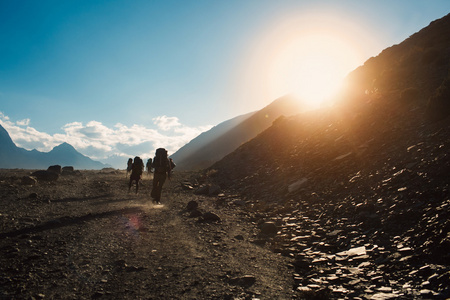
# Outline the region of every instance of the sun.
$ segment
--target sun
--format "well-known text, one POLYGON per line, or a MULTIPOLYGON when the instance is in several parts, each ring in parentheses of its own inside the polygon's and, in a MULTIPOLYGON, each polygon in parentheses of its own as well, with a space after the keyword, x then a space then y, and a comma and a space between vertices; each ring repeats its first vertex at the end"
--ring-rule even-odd
POLYGON ((249 44, 242 61, 241 67, 237 69, 239 73, 235 80, 240 97, 248 107, 261 107, 261 103, 267 104, 276 99, 289 94, 293 95, 310 109, 314 109, 320 107, 324 101, 332 101, 334 96, 339 90, 348 74, 362 64, 374 50, 380 48, 379 35, 362 20, 352 15, 347 15, 332 9, 324 9, 320 8, 285 14, 267 23, 249 44))
POLYGON ((291 93, 295 95, 310 108, 314 108, 318 107, 326 100, 332 97, 339 89, 346 75, 361 62, 359 55, 355 53, 355 49, 342 35, 332 32, 313 32, 315 31, 292 37, 278 52, 273 58, 271 71, 272 77, 271 81, 276 92, 281 94, 286 93, 291 93))

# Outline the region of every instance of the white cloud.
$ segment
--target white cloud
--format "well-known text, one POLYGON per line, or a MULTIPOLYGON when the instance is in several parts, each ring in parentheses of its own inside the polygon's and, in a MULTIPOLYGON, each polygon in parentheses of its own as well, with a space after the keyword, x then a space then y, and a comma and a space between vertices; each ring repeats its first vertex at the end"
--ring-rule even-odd
POLYGON ((30 119, 27 118, 27 119, 17 121, 16 124, 20 126, 28 126, 30 122, 30 119))
POLYGON ((158 126, 158 128, 164 131, 167 131, 172 129, 173 128, 177 127, 182 126, 179 122, 179 119, 176 117, 168 117, 164 115, 165 116, 159 116, 155 118, 151 119, 155 122, 153 123, 158 126))
POLYGON ((160 116, 153 119, 156 129, 149 128, 136 124, 129 126, 119 123, 110 128, 97 121, 91 121, 85 124, 78 122, 73 122, 66 124, 61 128, 62 132, 51 135, 29 126, 30 118, 14 122, 0 111, 0 124, 6 129, 17 146, 30 150, 49 151, 54 147, 64 142, 71 144, 81 153, 93 159, 111 163, 114 161, 114 167, 121 168, 125 166, 116 164, 121 156, 125 159, 138 155, 144 158, 153 157, 156 148, 165 147, 170 155, 204 131, 209 130, 212 126, 191 127, 181 124, 177 117, 160 116))
MULTIPOLYGON (((0 112, 0 122, 5 121, 3 122, 9 121, 9 117, 3 114, 3 112, 0 112)), ((2 122, 1 124, 3 124, 2 122)))

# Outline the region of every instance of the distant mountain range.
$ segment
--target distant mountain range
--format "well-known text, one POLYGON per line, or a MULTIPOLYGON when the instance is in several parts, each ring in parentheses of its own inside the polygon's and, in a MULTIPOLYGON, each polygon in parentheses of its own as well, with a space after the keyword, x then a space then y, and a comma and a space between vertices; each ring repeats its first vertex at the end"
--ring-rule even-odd
POLYGON ((255 137, 266 129, 272 125, 273 121, 282 116, 291 116, 299 113, 304 110, 303 106, 300 101, 291 96, 284 96, 274 101, 269 105, 258 111, 239 116, 224 122, 201 134, 184 146, 171 156, 177 165, 177 170, 193 170, 202 169, 208 167, 236 149, 242 144, 255 137))
POLYGON ((79 153, 74 147, 67 143, 62 144, 53 148, 50 152, 42 152, 35 150, 30 151, 16 146, 6 130, 0 125, 0 168, 11 169, 11 168, 28 169, 46 169, 51 165, 72 166, 76 169, 101 169, 109 166, 97 161, 95 161, 79 153))

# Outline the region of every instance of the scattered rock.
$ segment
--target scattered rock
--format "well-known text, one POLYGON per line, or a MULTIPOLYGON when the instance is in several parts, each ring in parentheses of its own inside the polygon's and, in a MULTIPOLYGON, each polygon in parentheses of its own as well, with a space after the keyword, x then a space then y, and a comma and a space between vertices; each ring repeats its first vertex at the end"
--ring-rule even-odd
POLYGON ((256 281, 256 277, 252 275, 244 275, 246 276, 238 277, 230 279, 230 284, 236 285, 244 287, 248 287, 253 285, 256 281))
POLYGON ((204 214, 199 210, 197 209, 192 209, 194 210, 191 210, 189 217, 191 218, 195 218, 200 217, 204 214))
POLYGON ((194 194, 199 195, 208 195, 209 193, 209 186, 207 185, 202 185, 204 186, 200 186, 196 191, 195 189, 194 194))
POLYGON ((183 182, 182 181, 181 186, 184 190, 194 190, 194 189, 193 185, 189 182, 183 182))
POLYGON ((75 173, 74 167, 72 166, 66 166, 62 168, 61 176, 62 175, 74 175, 75 173))
POLYGON ((58 174, 52 171, 39 170, 41 171, 36 171, 31 174, 32 177, 36 177, 38 181, 43 181, 52 182, 57 180, 59 176, 58 174))
POLYGON ((273 222, 264 222, 260 227, 260 233, 263 235, 270 236, 274 236, 277 234, 278 230, 278 229, 275 223, 273 222))
POLYGON ((49 166, 47 170, 47 171, 56 173, 57 174, 61 174, 61 171, 62 169, 60 165, 52 165, 54 166, 49 166))
POLYGON ((34 178, 30 176, 23 176, 21 180, 21 183, 24 185, 35 185, 37 182, 38 181, 34 178))
POLYGON ((211 212, 207 212, 203 214, 202 215, 199 219, 200 222, 220 222, 221 220, 221 218, 216 214, 211 212))
POLYGON ((234 238, 237 240, 242 240, 240 241, 244 240, 244 239, 243 235, 236 235, 234 238))
POLYGON ((221 190, 220 186, 216 185, 210 185, 208 189, 208 195, 210 196, 214 196, 218 195, 221 191, 221 190))
POLYGON ((193 201, 188 202, 186 209, 189 211, 190 211, 194 210, 198 208, 198 202, 195 201, 195 200, 191 200, 193 201))

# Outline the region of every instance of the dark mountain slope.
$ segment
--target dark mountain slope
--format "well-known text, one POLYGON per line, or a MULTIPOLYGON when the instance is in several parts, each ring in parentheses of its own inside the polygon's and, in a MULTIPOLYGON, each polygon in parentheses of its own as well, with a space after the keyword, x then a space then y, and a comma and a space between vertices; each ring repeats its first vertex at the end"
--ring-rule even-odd
MULTIPOLYGON (((434 296, 440 300, 450 297, 448 282, 450 238, 450 199, 448 175, 450 171, 450 117, 446 114, 434 119, 426 118, 428 100, 438 94, 443 94, 449 71, 448 58, 450 43, 449 35, 442 37, 442 32, 447 32, 450 24, 448 15, 400 44, 372 59, 348 77, 352 89, 335 107, 288 118, 280 118, 268 129, 209 168, 210 180, 245 198, 249 209, 255 211, 254 221, 260 223, 270 220, 278 224, 280 233, 269 243, 273 249, 296 259, 295 266, 300 290, 309 290, 306 286, 323 282, 324 277, 339 277, 340 272, 359 272, 355 280, 373 282, 379 274, 383 280, 374 283, 377 289, 388 285, 392 297, 427 298, 434 296), (436 56, 424 75, 424 60, 411 59, 396 66, 401 69, 387 81, 391 86, 386 85, 373 92, 363 93, 372 83, 384 78, 385 70, 398 71, 386 62, 401 62, 416 52, 417 44, 425 51, 434 49, 436 56), (353 258, 340 253, 350 249, 358 249, 364 253, 353 258), (430 37, 441 37, 438 42, 430 37)), ((345 297, 351 288, 356 296, 368 293, 363 284, 350 284, 337 278, 335 297, 345 297)), ((441 107, 448 109, 449 99, 444 97, 441 107)))
POLYGON ((177 162, 177 169, 188 169, 192 167, 197 164, 200 165, 205 165, 205 167, 210 166, 209 159, 205 162, 190 162, 189 159, 191 157, 195 157, 195 154, 207 145, 211 144, 216 139, 235 127, 255 113, 253 112, 248 114, 242 115, 229 120, 223 122, 207 131, 202 133, 187 144, 182 147, 170 157, 177 162))
POLYGON ((49 153, 40 152, 36 150, 29 151, 25 149, 16 146, 5 129, 0 124, 0 168, 5 168, 9 169, 13 168, 32 169, 38 169, 47 168, 48 166, 58 164, 64 166, 72 166, 78 169, 100 169, 108 166, 93 160, 83 155, 74 149, 71 145, 64 143, 54 148, 49 153))
POLYGON ((177 164, 177 169, 184 170, 188 170, 205 168, 209 166, 237 148, 241 144, 253 138, 258 134, 269 127, 275 119, 282 115, 290 116, 299 113, 303 110, 299 101, 290 96, 286 96, 276 100, 264 108, 256 112, 235 118, 218 125, 207 132, 194 139, 171 156, 177 164))
POLYGON ((347 102, 354 103, 368 98, 373 101, 379 98, 384 98, 388 97, 389 101, 402 101, 416 105, 426 105, 429 99, 450 75, 450 14, 433 22, 425 28, 414 34, 401 43, 384 50, 377 56, 369 59, 347 77, 348 89, 342 98, 347 102))

